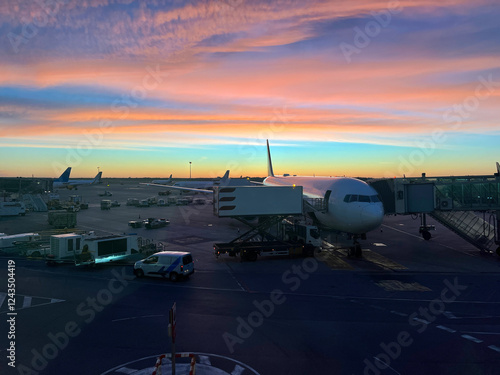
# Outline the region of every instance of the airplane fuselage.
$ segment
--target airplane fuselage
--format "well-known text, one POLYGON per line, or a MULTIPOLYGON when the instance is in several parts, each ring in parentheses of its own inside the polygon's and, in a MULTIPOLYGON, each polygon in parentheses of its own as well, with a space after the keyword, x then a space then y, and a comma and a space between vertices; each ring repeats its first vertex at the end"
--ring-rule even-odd
POLYGON ((315 215, 320 224, 326 227, 339 231, 357 235, 366 233, 377 228, 381 225, 383 219, 384 213, 383 205, 377 197, 377 192, 373 188, 363 181, 354 178, 338 177, 316 177, 294 176, 279 177, 277 176, 269 176, 264 181, 264 185, 277 186, 303 186, 304 196, 311 198, 324 198, 328 191, 332 191, 329 195, 327 204, 328 208, 325 212, 316 212, 315 215))

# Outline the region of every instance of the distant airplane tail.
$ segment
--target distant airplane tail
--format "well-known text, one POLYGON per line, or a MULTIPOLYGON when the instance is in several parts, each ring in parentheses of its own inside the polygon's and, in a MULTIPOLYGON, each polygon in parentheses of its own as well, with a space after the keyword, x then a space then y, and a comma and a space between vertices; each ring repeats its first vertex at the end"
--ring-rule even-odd
POLYGON ((228 180, 229 178, 229 176, 230 170, 227 170, 224 175, 221 179, 220 182, 224 182, 228 180))
POLYGON ((60 177, 54 180, 54 182, 68 182, 71 170, 71 167, 68 167, 61 175, 60 177))
POLYGON ((496 162, 497 172, 500 176, 500 166, 499 162, 496 162))
POLYGON ((102 172, 101 170, 95 177, 91 184, 97 184, 101 182, 102 172))
POLYGON ((268 176, 270 176, 274 177, 272 162, 271 157, 270 151, 269 142, 270 141, 266 140, 267 144, 268 160, 268 176))

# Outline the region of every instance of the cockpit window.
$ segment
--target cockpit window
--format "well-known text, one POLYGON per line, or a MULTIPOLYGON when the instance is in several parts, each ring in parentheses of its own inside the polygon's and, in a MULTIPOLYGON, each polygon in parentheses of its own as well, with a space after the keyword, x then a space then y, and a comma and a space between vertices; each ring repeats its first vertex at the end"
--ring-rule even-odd
POLYGON ((348 203, 353 202, 361 202, 370 203, 368 202, 374 203, 381 202, 380 198, 376 195, 369 196, 367 195, 363 195, 347 194, 344 198, 344 202, 348 203))

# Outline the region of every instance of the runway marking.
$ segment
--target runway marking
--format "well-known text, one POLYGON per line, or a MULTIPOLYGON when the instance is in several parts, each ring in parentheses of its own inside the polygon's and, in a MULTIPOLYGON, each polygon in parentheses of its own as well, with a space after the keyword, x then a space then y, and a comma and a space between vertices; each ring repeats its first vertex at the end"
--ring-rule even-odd
POLYGON ((500 353, 500 347, 493 345, 487 347, 495 351, 500 353))
POLYGON ((466 333, 470 334, 487 335, 500 335, 500 332, 463 332, 466 333))
POLYGON ((26 308, 31 306, 32 301, 32 297, 26 296, 25 296, 23 301, 23 305, 22 308, 26 308))
POLYGON ((229 274, 240 288, 242 292, 243 291, 250 292, 250 289, 248 288, 243 287, 241 283, 238 280, 234 274, 234 273, 231 267, 228 263, 225 263, 229 269, 229 274))
POLYGON ((395 280, 382 280, 382 281, 375 283, 387 291, 414 291, 425 292, 432 290, 416 282, 414 283, 406 283, 395 280))
POLYGON ((124 321, 136 319, 136 317, 132 317, 130 318, 124 318, 112 320, 112 322, 124 321))
POLYGON ((451 333, 456 333, 457 331, 447 327, 440 325, 438 326, 437 327, 437 328, 451 333))
MULTIPOLYGON (((417 238, 420 240, 424 241, 424 239, 422 237, 415 235, 412 234, 407 232, 390 226, 385 224, 383 224, 381 225, 387 228, 391 229, 404 234, 417 238)), ((399 224, 403 226, 405 224, 399 224)))
POLYGON ((333 269, 344 270, 354 270, 354 269, 351 265, 344 261, 332 251, 330 250, 324 250, 314 256, 316 257, 316 258, 323 262, 331 268, 333 269))
MULTIPOLYGON (((49 305, 53 303, 64 302, 64 300, 47 298, 48 297, 29 296, 21 295, 17 294, 15 299, 16 303, 16 310, 20 310, 24 309, 49 305)), ((4 292, 0 292, 0 309, 2 306, 8 294, 4 292)), ((8 309, 0 312, 0 314, 7 313, 8 309)), ((7 306, 4 307, 7 308, 7 306)))
POLYGON ((398 372, 388 364, 377 357, 372 357, 376 360, 384 364, 384 366, 385 366, 390 369, 395 373, 399 375, 402 375, 398 372))
POLYGON ((452 312, 446 311, 442 314, 449 319, 458 319, 452 312))
POLYGON ((132 317, 116 319, 115 320, 111 320, 111 322, 115 322, 131 320, 143 318, 150 318, 159 317, 163 317, 166 315, 148 315, 146 316, 132 317))
POLYGON ((474 342, 477 343, 482 343, 483 341, 472 336, 468 335, 462 335, 461 337, 474 342))
POLYGON ((408 269, 408 268, 383 256, 373 251, 363 249, 363 259, 364 259, 372 263, 385 269, 392 270, 404 270, 408 269))
POLYGON ((381 247, 386 247, 387 245, 383 243, 373 243, 374 246, 381 247))
POLYGON ((432 323, 428 321, 423 319, 417 318, 413 318, 414 321, 417 321, 423 323, 427 325, 431 324, 432 323))

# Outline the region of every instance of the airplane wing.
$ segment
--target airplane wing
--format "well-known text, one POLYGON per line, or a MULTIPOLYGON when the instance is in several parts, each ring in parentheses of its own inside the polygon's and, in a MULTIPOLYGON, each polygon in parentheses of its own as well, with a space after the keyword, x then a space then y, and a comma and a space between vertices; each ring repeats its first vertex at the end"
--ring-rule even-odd
POLYGON ((159 184, 147 183, 140 183, 141 185, 152 186, 160 187, 173 190, 190 191, 204 193, 213 193, 213 190, 195 188, 191 188, 176 186, 159 184))

